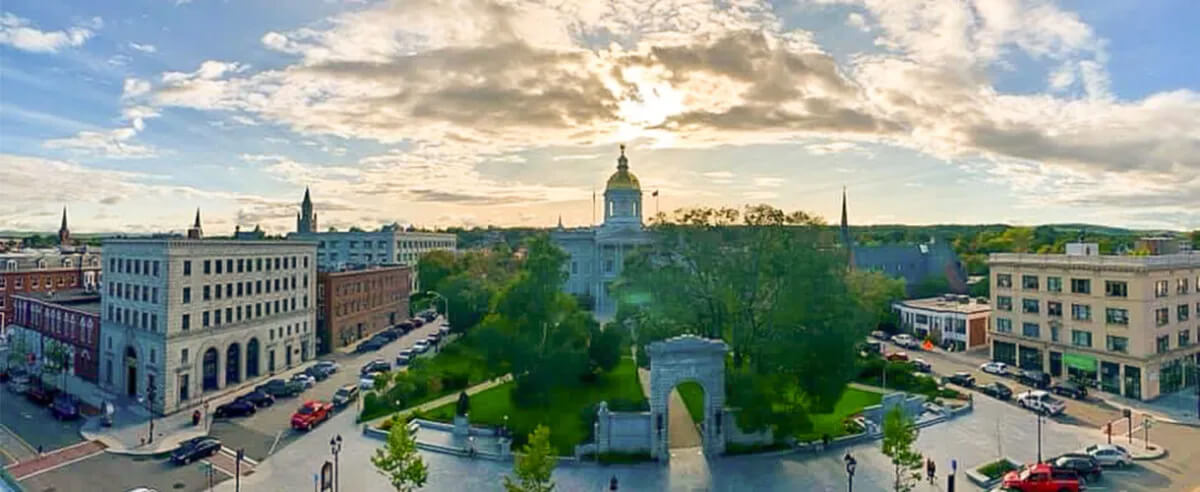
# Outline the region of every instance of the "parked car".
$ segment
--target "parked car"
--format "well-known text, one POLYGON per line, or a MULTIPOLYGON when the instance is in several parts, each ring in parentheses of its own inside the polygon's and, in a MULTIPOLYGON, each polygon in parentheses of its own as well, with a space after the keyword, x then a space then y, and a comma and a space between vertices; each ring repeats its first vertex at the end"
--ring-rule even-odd
POLYGON ((8 383, 8 390, 13 393, 19 395, 27 392, 31 383, 31 378, 25 374, 13 374, 8 383))
POLYGON ((437 318, 438 315, 436 311, 430 310, 422 312, 419 316, 426 322, 430 322, 437 318))
POLYGON ((308 389, 314 386, 316 381, 315 378, 309 375, 305 372, 299 372, 301 373, 296 373, 291 376, 291 380, 300 383, 303 387, 303 389, 308 389))
POLYGON ((304 403, 293 415, 291 419, 291 427, 295 429, 306 430, 310 430, 319 424, 330 418, 332 407, 331 403, 321 401, 311 400, 304 403))
POLYGON ((1022 370, 1017 377, 1018 381, 1028 386, 1039 389, 1044 389, 1050 385, 1051 379, 1049 375, 1041 371, 1033 370, 1022 370))
POLYGON ((1008 366, 1003 362, 993 361, 991 362, 986 362, 980 366, 980 370, 985 373, 996 375, 1008 375, 1008 366))
POLYGON ((391 370, 391 366, 388 362, 381 359, 375 359, 364 365, 360 371, 360 374, 364 375, 369 373, 378 372, 386 372, 391 370))
POLYGON ((885 332, 880 330, 875 330, 870 333, 870 337, 874 338, 878 340, 887 340, 889 335, 885 332))
POLYGON ((73 396, 66 394, 59 394, 53 401, 50 407, 52 415, 57 419, 62 420, 72 420, 80 417, 80 412, 78 403, 73 396))
POLYGON ((315 366, 325 368, 330 374, 335 373, 340 369, 340 364, 334 361, 326 360, 319 360, 314 364, 315 366))
POLYGON ((1087 398, 1087 391, 1085 387, 1070 381, 1059 381, 1051 386, 1049 391, 1055 394, 1072 398, 1077 400, 1081 400, 1087 398))
POLYGON ((44 386, 43 384, 31 383, 25 393, 26 396, 30 401, 43 406, 48 406, 53 402, 60 392, 56 388, 44 386))
POLYGON ((899 334, 892 337, 892 342, 901 347, 908 348, 914 348, 918 347, 919 343, 915 338, 908 334, 899 334))
POLYGON ((969 388, 975 386, 975 379, 969 372, 959 371, 950 376, 945 378, 944 382, 952 383, 960 386, 969 388))
POLYGON ((208 436, 201 436, 182 442, 179 447, 174 450, 171 455, 170 460, 175 463, 184 465, 201 458, 210 457, 218 453, 222 447, 221 440, 208 436))
POLYGON ((398 334, 389 330, 384 330, 374 335, 372 338, 375 338, 383 340, 389 343, 399 338, 398 334))
POLYGON ((432 334, 427 336, 423 341, 424 341, 431 346, 436 346, 440 343, 440 338, 435 336, 432 334))
POLYGON ((419 328, 423 326, 426 322, 422 318, 416 317, 415 318, 411 318, 409 321, 413 324, 414 328, 419 328))
POLYGON ((1025 408, 1048 415, 1056 415, 1062 413, 1065 409, 1065 402, 1051 396, 1048 392, 1041 390, 1030 390, 1017 395, 1016 400, 1020 407, 1025 408))
POLYGON ((246 401, 251 403, 257 407, 267 407, 273 405, 275 402, 275 398, 271 395, 263 391, 256 390, 240 396, 236 400, 246 401))
POLYGON ((305 369, 304 373, 312 377, 317 381, 322 381, 328 378, 332 372, 330 371, 328 367, 316 365, 315 364, 305 369))
POLYGON ((416 353, 421 354, 426 352, 430 349, 430 345, 427 341, 423 340, 419 341, 412 346, 412 348, 416 353))
POLYGON ((443 336, 443 334, 438 331, 434 331, 427 335, 426 340, 432 340, 435 344, 440 342, 443 336))
POLYGON ((351 384, 340 387, 335 393, 332 398, 332 403, 337 409, 345 406, 351 402, 358 399, 360 392, 360 388, 355 385, 351 384))
POLYGON ((370 339, 360 343, 355 349, 355 353, 363 353, 378 350, 383 347, 384 344, 380 340, 376 339, 370 339))
POLYGON ((448 336, 450 334, 451 330, 450 326, 446 326, 442 325, 444 326, 439 327, 436 333, 437 333, 442 337, 448 336))
POLYGON ((404 366, 408 365, 411 361, 413 356, 411 352, 406 350, 397 355, 395 360, 395 364, 397 367, 404 366))
POLYGON ((993 397, 1000 400, 1008 400, 1012 397, 1013 392, 1010 388, 1003 384, 998 382, 994 382, 980 387, 980 391, 986 395, 993 397))
POLYGON ((359 378, 358 386, 361 390, 365 391, 369 391, 375 388, 375 380, 377 375, 383 373, 377 372, 373 372, 371 373, 364 374, 359 378))
POLYGON ((931 372, 931 365, 926 361, 919 358, 915 358, 910 361, 911 363, 917 371, 926 373, 931 372))
POLYGON ((886 360, 895 362, 898 361, 908 361, 909 359, 907 353, 903 352, 893 352, 886 355, 886 360))
POLYGON ((1075 492, 1087 489, 1075 471, 1055 468, 1048 464, 1041 463, 1029 466, 1019 471, 1011 471, 1003 477, 1002 486, 1005 490, 1011 490, 1025 492, 1075 492))
POLYGON ((408 321, 401 321, 394 326, 394 328, 401 332, 405 334, 411 331, 415 328, 414 324, 408 321))
POLYGON ((295 380, 272 379, 254 389, 257 391, 261 391, 270 395, 276 398, 283 396, 295 396, 301 393, 304 389, 303 384, 295 380))
POLYGON ((1123 446, 1108 444, 1100 444, 1090 446, 1085 449, 1086 453, 1093 458, 1102 466, 1108 466, 1123 467, 1132 464, 1133 460, 1129 452, 1123 446))
POLYGON ((1090 456, 1085 454, 1069 454, 1058 457, 1050 462, 1056 468, 1073 470, 1082 478, 1088 482, 1095 482, 1101 479, 1102 469, 1098 461, 1090 456))
POLYGON ((257 409, 254 403, 246 400, 236 400, 216 407, 213 416, 216 418, 224 418, 254 415, 257 409))

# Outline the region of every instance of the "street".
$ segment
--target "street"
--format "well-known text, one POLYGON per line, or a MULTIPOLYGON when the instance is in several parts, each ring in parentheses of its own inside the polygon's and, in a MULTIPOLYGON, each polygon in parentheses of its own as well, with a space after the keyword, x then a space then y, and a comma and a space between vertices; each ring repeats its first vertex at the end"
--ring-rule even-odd
POLYGON ((35 405, 22 395, 11 393, 6 385, 0 388, 0 428, 0 463, 9 463, 35 453, 40 446, 45 452, 80 442, 79 428, 82 420, 62 421, 54 419, 46 407, 35 405))

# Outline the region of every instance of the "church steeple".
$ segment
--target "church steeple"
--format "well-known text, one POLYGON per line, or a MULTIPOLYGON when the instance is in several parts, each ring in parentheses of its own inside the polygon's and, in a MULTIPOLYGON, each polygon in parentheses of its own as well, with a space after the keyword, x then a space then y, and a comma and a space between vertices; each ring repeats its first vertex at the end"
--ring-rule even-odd
POLYGON ((197 208, 196 212, 193 226, 187 231, 187 239, 202 239, 203 235, 201 224, 200 214, 200 210, 201 209, 197 208))
POLYGON ((846 190, 844 186, 843 188, 841 216, 840 231, 840 237, 842 245, 847 248, 852 247, 848 221, 846 190))
POLYGON ((67 210, 64 205, 62 213, 61 223, 58 235, 60 246, 68 246, 70 242, 70 233, 67 221, 67 210))
POLYGON ((310 194, 310 190, 307 186, 305 192, 301 205, 301 210, 297 217, 297 233, 313 233, 317 232, 317 220, 310 194))

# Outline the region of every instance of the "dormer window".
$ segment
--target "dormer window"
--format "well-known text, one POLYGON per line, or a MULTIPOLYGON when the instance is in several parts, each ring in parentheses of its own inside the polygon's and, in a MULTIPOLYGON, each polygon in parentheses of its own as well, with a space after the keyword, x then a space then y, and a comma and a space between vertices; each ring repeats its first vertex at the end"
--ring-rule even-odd
POLYGON ((68 268, 72 266, 72 260, 68 258, 62 260, 62 266, 68 268))
POLYGON ((44 269, 48 266, 45 260, 38 260, 37 263, 37 268, 40 269, 44 269))

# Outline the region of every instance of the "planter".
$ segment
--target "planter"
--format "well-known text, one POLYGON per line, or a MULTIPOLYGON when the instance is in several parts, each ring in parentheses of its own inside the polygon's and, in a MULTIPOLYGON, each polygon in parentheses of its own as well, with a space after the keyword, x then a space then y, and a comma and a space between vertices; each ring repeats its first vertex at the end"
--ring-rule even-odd
POLYGON ((977 485, 985 489, 989 489, 1001 482, 1003 477, 1008 471, 1019 470, 1022 465, 1017 461, 1007 457, 1003 457, 977 466, 969 469, 966 472, 968 479, 977 485))

